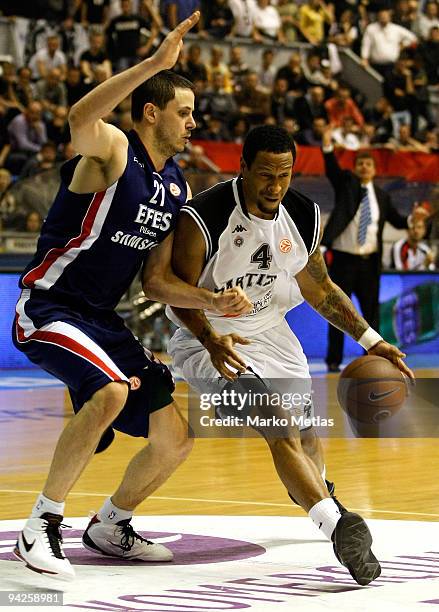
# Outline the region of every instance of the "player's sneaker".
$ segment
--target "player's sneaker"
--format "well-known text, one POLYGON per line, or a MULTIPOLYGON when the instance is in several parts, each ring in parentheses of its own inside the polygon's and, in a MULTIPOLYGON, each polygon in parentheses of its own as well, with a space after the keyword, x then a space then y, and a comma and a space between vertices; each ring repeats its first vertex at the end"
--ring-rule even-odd
POLYGON ((18 537, 16 545, 13 552, 16 557, 24 562, 29 569, 44 575, 63 580, 72 580, 75 576, 75 572, 69 561, 63 554, 61 529, 62 525, 62 516, 45 512, 40 518, 29 518, 18 537))
POLYGON ((361 585, 367 585, 378 577, 381 573, 381 568, 379 562, 371 551, 372 537, 366 523, 360 515, 350 512, 345 512, 338 521, 332 536, 334 552, 339 562, 347 568, 356 582, 361 585))
MULTIPOLYGON (((342 514, 348 511, 347 510, 341 503, 337 498, 335 495, 335 485, 334 483, 327 480, 325 480, 326 485, 329 493, 331 497, 337 506, 341 514, 342 514)), ((288 494, 289 496, 292 501, 297 505, 299 505, 297 502, 289 492, 288 494)))
POLYGON ((164 562, 173 560, 173 553, 163 545, 151 542, 135 532, 130 522, 131 519, 122 520, 115 524, 105 523, 101 522, 96 514, 91 520, 87 528, 82 537, 82 541, 85 548, 95 553, 118 557, 129 560, 134 560, 156 562, 164 562))

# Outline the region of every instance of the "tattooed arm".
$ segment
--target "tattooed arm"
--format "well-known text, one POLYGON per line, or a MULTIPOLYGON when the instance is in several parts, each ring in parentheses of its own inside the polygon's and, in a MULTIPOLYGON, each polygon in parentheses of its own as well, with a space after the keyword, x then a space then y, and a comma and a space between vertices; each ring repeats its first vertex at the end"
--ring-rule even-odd
MULTIPOLYGON (((350 299, 329 277, 325 262, 318 246, 316 251, 311 255, 305 268, 295 276, 302 294, 305 299, 316 311, 333 325, 342 331, 350 335, 357 341, 370 329, 369 325, 363 317, 358 313, 350 299)), ((406 356, 398 348, 381 339, 369 349, 368 353, 385 357, 397 365, 401 371, 414 380, 414 374, 401 359, 406 356)))
POLYGON ((305 299, 317 312, 334 326, 358 340, 369 326, 363 317, 358 313, 349 297, 329 278, 325 262, 318 247, 315 252, 311 255, 305 268, 295 276, 302 294, 305 299))

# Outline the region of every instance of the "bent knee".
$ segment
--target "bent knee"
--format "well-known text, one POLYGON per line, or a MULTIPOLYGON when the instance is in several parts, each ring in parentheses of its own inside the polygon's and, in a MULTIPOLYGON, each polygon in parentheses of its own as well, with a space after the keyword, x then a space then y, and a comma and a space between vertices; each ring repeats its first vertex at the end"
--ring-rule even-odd
POLYGON ((97 391, 84 406, 81 412, 86 412, 93 422, 93 427, 102 430, 109 426, 122 410, 126 402, 128 395, 128 387, 126 383, 120 382, 111 382, 97 391))

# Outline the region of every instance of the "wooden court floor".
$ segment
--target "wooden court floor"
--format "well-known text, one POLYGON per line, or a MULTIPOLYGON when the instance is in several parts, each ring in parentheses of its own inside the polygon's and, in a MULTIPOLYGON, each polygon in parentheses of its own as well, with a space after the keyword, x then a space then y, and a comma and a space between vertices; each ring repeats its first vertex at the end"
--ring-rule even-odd
MULTIPOLYGON (((384 439, 332 438, 323 440, 328 478, 335 481, 337 494, 343 504, 369 518, 386 519, 438 521, 439 480, 437 474, 439 463, 439 446, 437 438, 420 438, 384 439)), ((169 481, 137 509, 137 514, 182 514, 303 516, 303 511, 291 503, 275 472, 268 449, 262 439, 198 439, 190 456, 169 481)), ((1 439, 0 454, 0 519, 19 519, 28 515, 35 497, 43 485, 56 439, 71 413, 66 393, 59 389, 56 401, 62 402, 58 414, 49 414, 36 420, 12 418, 0 426, 1 439)), ((106 496, 114 490, 129 459, 146 442, 120 434, 108 451, 94 458, 72 491, 66 509, 66 516, 85 516, 92 510, 97 510, 106 496)), ((184 383, 177 383, 177 400, 184 406, 186 391, 184 383)), ((418 375, 438 375, 432 370, 418 375)), ((332 410, 340 410, 332 399, 332 410)))

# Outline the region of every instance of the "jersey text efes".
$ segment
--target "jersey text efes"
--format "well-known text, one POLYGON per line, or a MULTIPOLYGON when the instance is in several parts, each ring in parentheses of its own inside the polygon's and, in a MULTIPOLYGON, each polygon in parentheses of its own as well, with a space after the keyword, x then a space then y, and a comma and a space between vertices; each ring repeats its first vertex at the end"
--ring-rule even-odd
POLYGON ((127 165, 121 177, 103 192, 87 194, 74 194, 68 188, 80 156, 65 163, 61 170, 62 183, 54 202, 43 225, 35 256, 22 275, 20 281, 20 287, 33 289, 33 295, 45 290, 47 297, 79 308, 112 310, 130 285, 150 251, 161 242, 174 230, 178 214, 187 197, 187 186, 181 171, 173 158, 169 159, 160 173, 156 172, 147 151, 134 130, 128 134, 129 143, 127 165))
MULTIPOLYGON (((199 194, 182 208, 182 212, 190 215, 197 224, 204 238, 206 247, 206 261, 198 285, 219 293, 239 285, 253 303, 253 312, 237 317, 229 317, 206 312, 208 318, 219 333, 235 332, 251 336, 278 324, 287 311, 303 300, 294 276, 307 265, 309 256, 318 247, 320 232, 320 216, 319 207, 305 196, 290 188, 281 203, 276 217, 269 221, 247 213, 242 190, 242 177, 237 178, 217 185, 199 194)), ((168 308, 168 312, 175 322, 180 323, 173 314, 168 308)))

